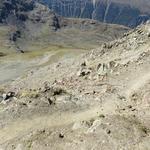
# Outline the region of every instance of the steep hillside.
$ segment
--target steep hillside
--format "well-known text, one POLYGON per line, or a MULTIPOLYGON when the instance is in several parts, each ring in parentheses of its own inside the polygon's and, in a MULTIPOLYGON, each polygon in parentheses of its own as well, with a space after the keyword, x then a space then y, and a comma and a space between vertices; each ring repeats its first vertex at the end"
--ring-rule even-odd
POLYGON ((23 77, 21 77, 9 84, 1 85, 0 122, 0 149, 5 150, 25 150, 29 149, 36 150, 78 150, 80 149, 85 150, 89 149, 98 150, 116 150, 120 149, 135 150, 149 150, 150 138, 150 65, 150 22, 147 23, 127 33, 121 38, 112 42, 104 44, 100 47, 80 56, 77 58, 66 58, 56 63, 30 71, 23 77))
POLYGON ((105 41, 109 41, 123 35, 124 32, 129 29, 122 26, 112 25, 103 24, 93 20, 83 19, 67 19, 57 15, 49 9, 49 8, 34 1, 28 0, 23 1, 17 0, 8 0, 10 1, 1 0, 0 11, 0 21, 1 23, 0 30, 4 28, 8 28, 6 35, 8 35, 11 42, 17 50, 23 51, 25 50, 41 48, 42 46, 46 47, 51 44, 61 46, 65 46, 79 48, 91 48, 95 45, 96 46, 100 44, 105 41))
POLYGON ((66 17, 86 18, 95 19, 104 22, 116 24, 120 24, 131 27, 134 27, 150 19, 150 1, 148 0, 39 0, 42 2, 46 3, 48 6, 59 14, 66 17))

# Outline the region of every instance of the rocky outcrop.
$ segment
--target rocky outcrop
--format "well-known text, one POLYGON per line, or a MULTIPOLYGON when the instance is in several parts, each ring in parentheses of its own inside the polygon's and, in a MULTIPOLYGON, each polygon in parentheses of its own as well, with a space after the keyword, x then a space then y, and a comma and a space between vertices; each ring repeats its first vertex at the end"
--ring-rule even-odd
POLYGON ((28 17, 26 13, 29 11, 33 10, 34 6, 34 2, 31 0, 24 0, 26 1, 22 0, 1 0, 0 3, 1 3, 0 8, 0 21, 1 23, 5 23, 14 25, 15 24, 19 22, 17 21, 25 21, 28 17))
POLYGON ((150 19, 150 12, 148 11, 149 10, 143 12, 142 8, 143 9, 146 9, 145 7, 145 3, 148 3, 147 6, 147 10, 150 6, 149 2, 139 0, 135 2, 140 4, 139 5, 135 4, 131 4, 134 3, 134 0, 129 1, 125 2, 121 0, 116 2, 116 0, 68 0, 41 0, 43 2, 49 5, 50 9, 52 9, 61 15, 67 17, 86 18, 95 19, 104 22, 116 24, 120 24, 125 25, 130 27, 134 27, 150 19))
POLYGON ((16 47, 17 51, 22 51, 20 47, 17 43, 18 39, 22 39, 27 38, 28 35, 32 36, 32 32, 39 32, 32 29, 33 28, 37 30, 39 30, 37 27, 38 25, 49 26, 49 29, 55 31, 60 28, 60 24, 59 22, 60 20, 58 16, 54 13, 47 7, 35 1, 31 0, 1 0, 0 3, 0 24, 5 26, 5 25, 10 27, 11 28, 9 34, 9 39, 16 47))
POLYGON ((23 23, 26 21, 30 20, 33 22, 40 22, 44 23, 51 18, 52 18, 52 25, 56 27, 54 28, 59 28, 59 21, 55 14, 50 11, 46 6, 41 5, 38 3, 32 0, 12 0, 1 0, 0 3, 1 3, 0 8, 0 23, 6 23, 6 24, 15 26, 19 27, 22 25, 23 27, 23 23))

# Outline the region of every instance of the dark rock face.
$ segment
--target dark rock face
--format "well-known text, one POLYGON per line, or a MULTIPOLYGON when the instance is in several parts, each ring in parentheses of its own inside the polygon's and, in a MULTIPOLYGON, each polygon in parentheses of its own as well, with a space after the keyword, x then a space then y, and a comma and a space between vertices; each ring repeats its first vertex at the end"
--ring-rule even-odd
POLYGON ((46 4, 53 10, 59 14, 66 17, 86 18, 94 19, 104 22, 116 24, 121 24, 130 27, 134 27, 150 19, 150 12, 148 13, 142 13, 141 10, 136 7, 130 5, 126 3, 117 3, 110 0, 62 0, 40 0, 46 4))
MULTIPOLYGON (((116 0, 0 0, 0 23, 5 23, 13 25, 18 25, 24 22, 28 19, 28 12, 34 10, 36 1, 39 1, 49 6, 50 9, 54 10, 54 11, 62 16, 68 17, 83 18, 88 18, 108 23, 119 24, 124 25, 130 27, 134 27, 150 19, 150 12, 143 12, 142 13, 141 8, 135 7, 126 3, 119 3, 114 1, 116 0)), ((54 17, 54 22, 53 24, 58 30, 59 26, 58 19, 54 17)), ((37 18, 37 22, 39 19, 41 18, 37 18)), ((135 0, 130 0, 133 1, 135 0)))
POLYGON ((9 40, 16 46, 16 50, 22 52, 23 52, 19 45, 17 44, 18 40, 20 40, 30 36, 35 32, 39 32, 37 31, 40 30, 38 26, 42 27, 42 25, 46 27, 47 26, 49 26, 49 29, 55 31, 59 29, 60 27, 60 17, 58 16, 47 7, 46 6, 39 3, 34 0, 0 0, 0 24, 7 25, 11 28, 11 31, 7 34, 9 34, 9 40))
MULTIPOLYGON (((14 26, 18 28, 25 28, 25 22, 30 21, 33 23, 45 23, 49 20, 51 21, 51 25, 56 30, 61 27, 60 26, 59 23, 59 19, 55 13, 53 12, 47 7, 36 2, 38 1, 35 0, 0 0, 0 23, 3 23, 14 26)), ((12 37, 13 41, 17 40, 16 39, 16 37, 20 37, 20 33, 17 29, 16 31, 12 37)))
POLYGON ((1 0, 0 3, 1 3, 0 6, 0 22, 3 23, 11 24, 13 25, 18 23, 18 21, 26 21, 27 17, 26 12, 33 10, 34 6, 34 2, 30 0, 1 0))
POLYGON ((20 38, 21 38, 21 32, 20 31, 16 31, 10 34, 10 40, 16 42, 17 39, 20 38))

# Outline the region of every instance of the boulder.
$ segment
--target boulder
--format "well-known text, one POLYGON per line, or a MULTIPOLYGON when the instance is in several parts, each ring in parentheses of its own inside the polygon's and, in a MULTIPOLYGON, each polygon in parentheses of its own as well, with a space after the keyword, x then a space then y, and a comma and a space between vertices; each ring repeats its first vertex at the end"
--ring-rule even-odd
POLYGON ((1 97, 1 101, 4 105, 5 104, 13 99, 12 98, 16 99, 15 98, 15 92, 11 92, 11 91, 7 93, 3 93, 1 97))

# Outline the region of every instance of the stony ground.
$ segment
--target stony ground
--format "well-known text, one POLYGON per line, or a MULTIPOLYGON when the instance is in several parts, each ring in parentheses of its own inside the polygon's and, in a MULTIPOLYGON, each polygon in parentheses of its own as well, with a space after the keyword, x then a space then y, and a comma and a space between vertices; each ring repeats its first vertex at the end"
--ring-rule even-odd
POLYGON ((125 34, 123 38, 112 42, 104 44, 99 48, 82 55, 75 59, 70 58, 66 58, 56 63, 30 71, 23 77, 17 79, 8 85, 2 85, 0 91, 1 95, 0 114, 0 149, 5 150, 50 150, 48 149, 57 150, 107 150, 111 149, 116 150, 149 150, 150 144, 150 57, 150 22, 125 34))

